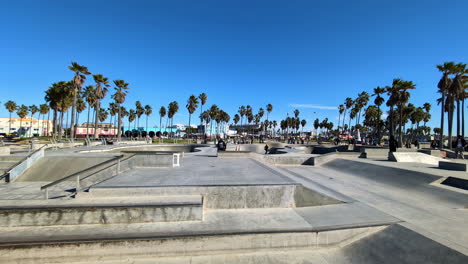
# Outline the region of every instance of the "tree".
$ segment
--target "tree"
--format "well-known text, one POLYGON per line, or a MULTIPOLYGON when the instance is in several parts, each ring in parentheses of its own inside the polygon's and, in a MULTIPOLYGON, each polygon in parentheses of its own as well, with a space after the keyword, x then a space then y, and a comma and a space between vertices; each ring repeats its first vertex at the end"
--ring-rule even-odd
POLYGON ((79 114, 83 112, 86 108, 86 105, 83 99, 83 97, 82 99, 81 97, 77 99, 76 108, 76 123, 79 123, 79 114))
POLYGON ((145 128, 147 135, 148 133, 148 119, 149 115, 153 114, 152 113, 152 107, 149 105, 145 105, 144 109, 145 109, 144 115, 145 113, 146 117, 146 130, 145 128))
POLYGON ((163 106, 162 105, 159 111, 160 119, 160 131, 162 134, 162 118, 166 116, 166 108, 163 106))
POLYGON ((29 108, 30 113, 31 111, 30 124, 29 135, 31 138, 34 134, 32 133, 32 129, 33 119, 34 115, 39 111, 39 108, 35 105, 31 105, 29 108))
POLYGON ((21 136, 22 124, 22 119, 27 116, 29 109, 27 106, 23 105, 22 105, 18 108, 17 113, 17 114, 20 118, 20 127, 18 131, 18 136, 21 136))
POLYGON ((90 85, 89 85, 85 87, 84 91, 83 96, 88 104, 88 114, 86 128, 86 137, 89 137, 89 132, 90 114, 91 108, 96 109, 95 107, 97 99, 96 96, 94 86, 90 85))
POLYGON ((449 76, 449 75, 454 68, 456 63, 452 62, 446 62, 442 65, 436 65, 436 66, 441 73, 442 71, 442 76, 438 83, 438 92, 441 93, 441 100, 439 101, 441 104, 441 123, 440 127, 441 133, 438 135, 440 136, 439 143, 439 148, 442 149, 443 147, 443 138, 444 124, 444 120, 446 109, 445 103, 446 97, 448 90, 451 85, 451 80, 449 76))
POLYGON ((111 117, 110 123, 112 124, 112 136, 115 136, 114 131, 115 126, 116 128, 115 121, 116 120, 115 117, 113 122, 112 118, 116 115, 117 115, 119 110, 117 104, 113 102, 112 102, 108 104, 110 105, 109 106, 108 110, 111 117))
POLYGON ((100 108, 99 111, 98 118, 101 123, 105 121, 108 117, 108 113, 104 108, 100 108))
POLYGON ((341 121, 341 116, 344 112, 346 108, 345 107, 342 103, 341 106, 340 104, 338 108, 339 112, 338 127, 339 130, 340 119, 341 121))
POLYGON ((58 130, 58 138, 60 139, 62 138, 63 122, 63 115, 68 109, 72 104, 73 100, 72 91, 72 82, 59 81, 61 82, 53 83, 46 91, 45 99, 49 104, 50 108, 54 110, 53 119, 53 131, 55 137, 58 130), (58 112, 60 112, 60 117, 58 117, 58 112), (60 129, 57 128, 60 123, 60 129))
POLYGON ((344 104, 345 106, 345 110, 343 120, 343 127, 345 127, 345 123, 346 113, 347 110, 352 108, 354 104, 354 100, 353 102, 352 98, 348 97, 345 100, 344 104))
MULTIPOLYGON (((129 126, 129 130, 133 132, 131 128, 131 122, 133 122, 136 118, 136 111, 134 109, 130 109, 129 111, 128 118, 129 126)), ((133 133, 132 134, 133 136, 133 133)))
POLYGON ((238 121, 239 123, 240 118, 241 117, 237 114, 235 114, 233 120, 235 125, 237 125, 238 121))
POLYGON ((203 111, 203 107, 206 103, 207 99, 207 95, 205 93, 201 93, 198 97, 198 99, 200 99, 201 108, 200 109, 200 120, 201 124, 203 120, 201 116, 202 116, 203 111))
MULTIPOLYGON (((41 116, 42 115, 44 120, 44 115, 47 114, 49 114, 50 110, 49 106, 46 104, 42 104, 39 107, 39 111, 41 116)), ((44 133, 44 123, 42 120, 42 127, 43 135, 44 135, 48 136, 49 126, 49 117, 48 115, 47 122, 47 133, 44 133)), ((38 128, 39 130, 39 126, 38 124, 38 128)), ((40 131, 39 134, 40 136, 40 131)))
POLYGON ((191 95, 188 100, 187 103, 186 107, 189 113, 189 129, 191 126, 191 115, 194 113, 198 106, 199 101, 198 101, 197 97, 194 96, 196 95, 191 95))
POLYGON ((213 129, 212 122, 215 121, 216 121, 217 116, 218 118, 219 108, 217 107, 218 106, 214 104, 210 107, 209 112, 209 116, 211 121, 210 126, 210 139, 212 135, 212 127, 213 129))
POLYGON ((17 104, 14 102, 10 100, 11 101, 7 101, 4 105, 5 105, 5 107, 9 113, 9 127, 8 134, 12 133, 11 132, 11 118, 12 112, 16 111, 18 108, 17 104))
POLYGON ((295 118, 298 118, 300 113, 300 112, 297 108, 296 110, 295 108, 294 113, 295 118))
POLYGON ((101 114, 101 100, 104 99, 108 91, 107 87, 111 87, 110 86, 108 79, 101 74, 94 74, 96 75, 92 75, 95 82, 94 96, 96 101, 94 105, 95 109, 95 113, 94 134, 94 138, 98 138, 98 123, 99 119, 98 115, 101 114))
MULTIPOLYGON (((382 88, 378 86, 379 87, 374 88, 374 94, 371 96, 376 96, 374 100, 374 104, 377 106, 379 114, 381 111, 380 107, 384 102, 385 101, 383 97, 381 95, 385 93, 386 92, 385 88, 382 88)), ((380 145, 381 133, 381 124, 380 126, 381 120, 381 113, 378 117, 378 124, 379 124, 377 128, 377 139, 380 145)))
POLYGON ((118 140, 122 139, 121 138, 122 131, 121 130, 121 110, 120 105, 125 101, 127 93, 129 88, 128 85, 130 85, 123 80, 114 80, 114 83, 116 87, 114 88, 116 92, 114 93, 112 97, 118 105, 119 109, 118 118, 118 140))
POLYGON ((238 110, 238 114, 239 112, 241 118, 240 120, 240 124, 242 128, 243 118, 246 114, 246 107, 244 106, 240 106, 238 110))
POLYGON ((72 80, 73 86, 74 88, 72 92, 73 101, 72 102, 72 108, 71 127, 70 125, 71 130, 71 134, 70 134, 72 142, 74 141, 75 133, 75 119, 74 117, 76 113, 76 105, 77 97, 86 79, 86 75, 92 74, 88 71, 88 68, 75 62, 72 62, 70 66, 68 68, 75 73, 75 74, 72 80))
POLYGON ((307 122, 304 118, 302 121, 301 119, 302 133, 303 131, 303 130, 305 126, 307 123, 307 122))
POLYGON ((175 101, 174 101, 170 103, 168 109, 168 117, 171 121, 171 124, 170 129, 171 127, 171 132, 172 134, 173 119, 174 115, 178 112, 179 108, 178 103, 175 101))
POLYGON ((139 125, 139 121, 140 117, 144 114, 145 111, 140 101, 136 101, 135 103, 135 107, 136 107, 135 111, 137 118, 136 126, 137 128, 138 134, 139 139, 141 135, 141 131, 139 125))

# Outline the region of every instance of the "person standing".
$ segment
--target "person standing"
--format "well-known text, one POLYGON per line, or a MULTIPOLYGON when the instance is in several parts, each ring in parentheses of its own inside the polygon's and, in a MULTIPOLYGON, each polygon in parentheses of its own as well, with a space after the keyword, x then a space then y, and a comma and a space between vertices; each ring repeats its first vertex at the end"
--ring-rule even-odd
POLYGON ((464 149, 466 146, 466 142, 464 138, 460 135, 458 135, 456 141, 455 151, 456 157, 457 159, 459 156, 463 159, 464 159, 464 155, 463 153, 464 149))
POLYGON ((265 156, 266 155, 268 154, 269 146, 266 144, 264 148, 265 152, 265 156))

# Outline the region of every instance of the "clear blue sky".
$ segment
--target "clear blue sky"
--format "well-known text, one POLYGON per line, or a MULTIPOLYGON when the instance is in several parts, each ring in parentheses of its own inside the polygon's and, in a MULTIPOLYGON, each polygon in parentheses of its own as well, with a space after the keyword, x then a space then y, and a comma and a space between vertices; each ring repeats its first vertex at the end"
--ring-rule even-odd
MULTIPOLYGON (((440 74, 434 66, 445 61, 467 62, 468 36, 466 16, 468 1, 443 1, 429 0, 411 1, 381 0, 273 1, 177 1, 75 1, 17 0, 0 3, 0 30, 2 37, 0 44, 0 102, 0 116, 8 115, 2 104, 8 100, 27 105, 43 103, 44 91, 53 82, 72 79, 73 73, 66 68, 73 60, 85 65, 94 73, 100 73, 112 79, 123 79, 130 83, 130 92, 125 103, 128 108, 137 100, 152 106, 155 111, 174 100, 178 101, 181 109, 175 118, 175 123, 188 123, 188 114, 185 106, 188 96, 204 92, 208 94, 208 105, 216 104, 233 116, 240 105, 250 104, 256 109, 270 103, 275 107, 270 119, 280 120, 295 109, 292 105, 299 104, 302 118, 306 118, 309 127, 314 119, 328 117, 336 124, 338 113, 335 109, 347 96, 354 97, 363 90, 371 92, 373 87, 389 85, 396 77, 414 81, 418 88, 412 93, 411 102, 418 106, 427 101, 433 105, 431 126, 438 126, 440 111, 436 104, 436 87, 440 74)), ((156 112, 150 124, 160 123, 156 112)))

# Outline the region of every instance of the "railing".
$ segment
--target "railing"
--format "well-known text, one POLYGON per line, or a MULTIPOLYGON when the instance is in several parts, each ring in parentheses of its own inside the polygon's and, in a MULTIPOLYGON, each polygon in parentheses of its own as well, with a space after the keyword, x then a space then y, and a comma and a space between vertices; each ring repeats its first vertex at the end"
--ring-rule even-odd
MULTIPOLYGON (((47 200, 49 196, 48 193, 48 189, 53 186, 70 179, 75 178, 76 184, 76 191, 77 193, 80 189, 80 176, 81 176, 87 172, 94 170, 103 166, 111 163, 117 161, 117 166, 116 170, 117 174, 118 175, 120 171, 120 164, 121 160, 124 156, 125 155, 120 155, 111 159, 95 165, 78 172, 74 173, 70 175, 55 181, 40 187, 41 190, 45 190, 45 195, 47 200)), ((83 177, 86 178, 92 176, 98 172, 100 171, 97 171, 83 177)), ((134 156, 134 155, 127 157, 125 160, 134 156)))
POLYGON ((26 162, 26 163, 23 169, 22 167, 20 170, 14 178, 15 178, 25 171, 26 169, 30 167, 30 165, 28 161, 35 155, 41 152, 42 152, 42 155, 39 156, 43 156, 43 149, 47 146, 49 145, 45 144, 38 149, 32 152, 22 159, 13 165, 8 168, 4 174, 0 176, 0 180, 6 179, 6 182, 9 182, 11 179, 10 175, 12 171, 22 164, 22 163, 26 162))

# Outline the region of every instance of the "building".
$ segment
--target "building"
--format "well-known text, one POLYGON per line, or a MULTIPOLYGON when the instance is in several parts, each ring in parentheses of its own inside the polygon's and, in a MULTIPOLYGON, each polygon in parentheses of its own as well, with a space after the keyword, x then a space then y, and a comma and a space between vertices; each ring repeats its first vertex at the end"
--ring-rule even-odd
MULTIPOLYGON (((98 126, 97 131, 99 136, 102 137, 112 137, 117 136, 118 132, 118 128, 116 127, 111 123, 98 123, 98 126)), ((83 123, 76 128, 76 137, 86 137, 86 135, 90 136, 94 136, 94 132, 95 132, 94 128, 95 124, 93 123, 83 123)))
POLYGON ((0 117, 0 135, 16 134, 21 137, 43 136, 47 136, 51 134, 53 129, 53 124, 52 120, 32 118, 28 116, 22 119, 18 118, 11 118, 11 123, 9 117, 0 117), (9 132, 10 124, 11 124, 11 129, 9 132))

